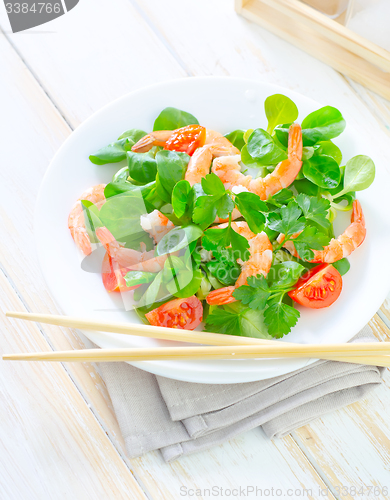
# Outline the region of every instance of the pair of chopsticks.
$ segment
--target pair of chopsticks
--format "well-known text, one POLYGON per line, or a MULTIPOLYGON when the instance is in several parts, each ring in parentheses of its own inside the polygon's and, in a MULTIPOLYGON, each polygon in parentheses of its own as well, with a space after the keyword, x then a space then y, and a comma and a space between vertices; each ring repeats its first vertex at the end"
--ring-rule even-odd
POLYGON ((390 367, 390 342, 315 345, 309 344, 299 344, 205 332, 174 329, 137 324, 103 322, 74 317, 17 312, 7 312, 5 316, 31 321, 78 329, 140 336, 158 339, 200 344, 204 344, 208 346, 196 347, 191 346, 183 347, 109 349, 92 349, 65 351, 10 354, 3 355, 3 360, 50 361, 66 362, 121 361, 176 360, 188 360, 199 359, 206 360, 229 359, 270 358, 314 358, 370 365, 390 367))

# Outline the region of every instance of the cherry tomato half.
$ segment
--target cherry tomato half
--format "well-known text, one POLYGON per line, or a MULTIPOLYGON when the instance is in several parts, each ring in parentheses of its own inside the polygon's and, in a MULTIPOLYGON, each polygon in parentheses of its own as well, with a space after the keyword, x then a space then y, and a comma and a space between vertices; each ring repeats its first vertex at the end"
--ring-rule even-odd
POLYGON ((127 287, 124 277, 127 274, 128 270, 119 266, 118 263, 111 258, 107 252, 102 262, 102 278, 104 286, 108 292, 123 292, 132 290, 136 288, 141 285, 137 285, 132 287, 127 287))
POLYGON ((204 127, 197 125, 191 125, 175 130, 165 144, 164 149, 168 150, 172 150, 186 153, 191 156, 195 151, 198 147, 202 147, 205 143, 206 137, 206 130, 204 127))
POLYGON ((325 263, 313 268, 303 275, 301 279, 297 283, 297 287, 287 294, 296 302, 306 307, 318 309, 327 307, 334 303, 340 295, 342 288, 342 279, 340 273, 330 264, 325 263))
POLYGON ((202 320, 203 312, 203 307, 199 299, 192 295, 191 297, 183 299, 174 299, 151 311, 145 315, 151 325, 182 329, 192 330, 198 326, 202 320))

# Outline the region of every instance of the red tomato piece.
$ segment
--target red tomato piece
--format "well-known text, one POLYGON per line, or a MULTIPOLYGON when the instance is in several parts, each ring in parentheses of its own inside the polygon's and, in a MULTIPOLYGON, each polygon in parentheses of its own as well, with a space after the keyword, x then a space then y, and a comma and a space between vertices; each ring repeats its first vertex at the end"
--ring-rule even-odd
POLYGON ((186 153, 191 156, 195 151, 198 147, 202 147, 205 143, 206 137, 206 130, 204 127, 197 125, 191 125, 175 130, 165 144, 164 149, 168 150, 172 150, 186 153))
POLYGON ((103 260, 102 267, 102 278, 104 286, 108 292, 123 292, 132 290, 138 288, 138 285, 131 287, 127 287, 124 277, 127 274, 128 270, 124 268, 120 268, 117 262, 107 253, 106 253, 103 260))
POLYGON ((306 307, 318 309, 327 307, 334 303, 340 295, 342 288, 342 278, 339 272, 330 264, 325 263, 313 268, 303 275, 297 283, 297 287, 287 294, 296 302, 306 307))
POLYGON ((203 307, 198 297, 192 296, 184 299, 174 299, 151 311, 145 315, 150 324, 156 326, 161 326, 173 328, 192 330, 198 326, 202 320, 203 314, 203 307))

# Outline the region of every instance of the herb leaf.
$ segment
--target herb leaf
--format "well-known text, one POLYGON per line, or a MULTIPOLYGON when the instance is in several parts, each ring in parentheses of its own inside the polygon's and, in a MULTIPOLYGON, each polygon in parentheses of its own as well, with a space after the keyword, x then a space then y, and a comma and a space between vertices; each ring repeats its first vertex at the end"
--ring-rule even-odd
POLYGON ((268 220, 269 220, 268 225, 270 228, 281 233, 283 233, 287 236, 299 232, 303 230, 305 226, 305 220, 298 220, 302 214, 302 211, 298 204, 294 201, 290 201, 287 206, 283 206, 280 210, 279 215, 275 212, 271 213, 268 220))
POLYGON ((283 160, 287 159, 287 153, 276 144, 270 134, 261 128, 260 128, 253 131, 249 138, 247 145, 248 153, 261 165, 271 165, 276 164, 283 160))
POLYGON ((142 130, 138 129, 130 129, 121 134, 121 136, 117 140, 126 139, 128 140, 128 144, 133 143, 130 145, 133 145, 138 142, 141 138, 148 134, 142 130))
POLYGON ((203 277, 203 273, 198 269, 193 270, 191 269, 187 269, 180 272, 169 281, 166 285, 167 290, 173 295, 179 298, 186 298, 190 297, 195 294, 198 290, 200 286, 203 277))
POLYGON ((240 318, 235 311, 228 310, 224 308, 216 308, 208 315, 205 326, 205 329, 210 332, 225 334, 237 335, 241 335, 240 318))
POLYGON ((317 156, 322 155, 326 155, 331 157, 340 165, 342 161, 342 154, 341 150, 331 141, 329 140, 327 141, 321 141, 316 144, 314 155, 317 156))
POLYGON ((301 313, 293 307, 279 301, 269 306, 264 313, 265 322, 268 327, 268 333, 275 338, 280 338, 291 331, 291 328, 295 326, 301 313))
POLYGON ((370 157, 363 155, 359 155, 350 159, 345 166, 344 179, 344 187, 338 196, 353 191, 360 191, 369 187, 375 179, 375 165, 373 161, 370 157))
POLYGON ((137 188, 130 191, 108 198, 106 202, 101 208, 99 213, 99 217, 103 225, 112 233, 116 240, 122 241, 129 236, 143 231, 140 225, 140 216, 146 213, 145 205, 140 188, 137 188))
POLYGON ((171 203, 171 198, 173 189, 177 182, 184 179, 185 174, 190 157, 186 153, 166 150, 162 150, 157 152, 156 156, 157 166, 156 190, 161 199, 167 203, 171 203))
POLYGON ((268 333, 274 337, 280 337, 290 332, 292 327, 295 325, 300 314, 291 306, 283 302, 285 295, 297 281, 305 268, 301 265, 293 261, 289 261, 273 266, 275 272, 270 275, 267 279, 261 275, 248 278, 247 284, 238 288, 233 292, 233 296, 244 304, 255 310, 264 312, 264 319, 268 329, 268 333))
POLYGON ((122 139, 112 143, 100 149, 95 153, 89 156, 91 162, 97 165, 103 165, 111 163, 116 163, 126 159, 126 152, 130 150, 132 145, 129 144, 127 139, 122 139))
POLYGON ((156 255, 163 255, 176 252, 179 250, 186 248, 193 242, 199 239, 203 235, 203 231, 197 226, 191 224, 184 227, 177 226, 173 228, 165 235, 163 237, 157 245, 156 250, 156 255))
POLYGON ((127 153, 128 168, 130 176, 134 180, 143 184, 146 184, 155 180, 157 171, 157 164, 156 160, 152 154, 148 153, 136 153, 129 151, 127 153))
POLYGON ((172 206, 176 217, 181 218, 190 211, 193 203, 192 196, 192 190, 191 186, 188 181, 184 180, 180 180, 174 187, 172 193, 172 206))
POLYGON ((236 130, 224 136, 237 148, 241 151, 241 150, 246 143, 245 144, 244 135, 244 131, 242 130, 236 130))
POLYGON ((330 106, 325 106, 309 114, 302 122, 303 146, 311 146, 315 144, 319 141, 329 140, 340 135, 345 130, 346 123, 342 115, 338 109, 330 106))
POLYGON ((196 199, 195 206, 193 212, 192 218, 194 223, 199 225, 203 228, 207 227, 213 223, 216 217, 217 211, 216 202, 214 197, 208 196, 201 196, 196 199))
POLYGON ((326 217, 328 211, 330 207, 330 202, 323 198, 311 197, 305 194, 301 193, 296 198, 296 200, 303 213, 304 217, 318 224, 326 229, 329 229, 330 225, 329 221, 326 217))
POLYGON ((298 192, 298 193, 302 193, 306 194, 310 196, 315 196, 317 195, 319 191, 319 187, 304 177, 303 179, 299 179, 294 181, 293 185, 298 192))
POLYGON ((267 212, 269 211, 266 203, 260 199, 260 197, 254 193, 247 192, 243 192, 236 195, 235 200, 238 209, 244 217, 250 229, 256 234, 263 231, 265 222, 265 217, 262 212, 267 212))
POLYGON ((216 216, 224 219, 228 218, 229 214, 234 210, 234 203, 231 196, 226 190, 222 182, 218 176, 213 173, 211 173, 202 178, 201 185, 205 195, 199 196, 196 200, 192 216, 195 224, 198 224, 205 228, 214 222, 216 216))
POLYGON ((231 247, 236 259, 240 258, 241 260, 246 261, 249 259, 249 243, 247 239, 234 231, 230 224, 225 228, 211 228, 205 231, 202 241, 203 247, 207 250, 215 251, 214 250, 220 251, 220 248, 224 248, 231 247))
POLYGON ((304 271, 306 270, 304 266, 294 261, 287 261, 277 264, 273 264, 267 276, 267 281, 269 286, 271 287, 273 291, 277 290, 281 291, 286 290, 288 291, 298 280, 301 276, 304 271))
POLYGON ((297 251, 301 259, 310 260, 314 258, 314 254, 312 249, 317 250, 323 250, 324 247, 329 244, 330 240, 329 236, 319 231, 316 227, 312 226, 306 226, 304 230, 296 237, 292 240, 297 251))
POLYGON ((249 277, 247 281, 249 285, 243 285, 236 289, 233 293, 233 297, 242 302, 243 304, 248 305, 253 309, 261 310, 265 309, 267 301, 271 295, 271 291, 267 282, 266 278, 262 275, 258 275, 255 277, 249 277))
POLYGON ((156 275, 157 274, 153 273, 140 271, 129 271, 124 277, 127 286, 129 287, 142 284, 149 283, 155 279, 156 275))
POLYGON ((213 250, 213 255, 215 258, 207 263, 207 268, 210 273, 224 285, 227 286, 234 285, 238 278, 241 272, 241 268, 234 258, 233 252, 231 248, 221 248, 221 247, 217 250, 213 250))
POLYGON ((191 114, 173 107, 167 107, 162 111, 156 119, 154 123, 153 131, 164 130, 173 130, 189 125, 194 124, 198 125, 199 123, 197 119, 191 114))
POLYGON ((302 171, 304 176, 313 183, 320 187, 329 189, 337 187, 339 185, 341 177, 341 171, 335 159, 330 156, 323 155, 319 156, 314 156, 309 159, 304 161, 303 164, 302 171))
POLYGON ((141 138, 146 135, 146 132, 136 129, 131 129, 120 136, 118 140, 100 149, 95 153, 89 156, 91 162, 97 165, 102 165, 112 163, 116 163, 126 159, 126 152, 131 150, 131 147, 141 138))
POLYGON ((125 182, 127 181, 129 176, 129 172, 128 167, 123 167, 113 175, 112 180, 112 182, 125 182))
POLYGON ((160 289, 162 282, 163 274, 163 270, 155 275, 155 279, 151 283, 142 296, 139 301, 138 306, 139 307, 149 306, 155 302, 159 295, 160 289))
POLYGON ((206 321, 205 330, 212 332, 234 335, 268 339, 273 338, 268 334, 264 321, 263 313, 245 306, 238 302, 220 307, 213 307, 206 321))
POLYGON ((348 272, 350 268, 350 264, 347 258, 343 258, 333 263, 332 265, 337 269, 341 276, 342 276, 348 272))
POLYGON ((266 116, 268 120, 268 124, 267 131, 271 135, 277 125, 295 121, 298 116, 298 111, 297 107, 293 101, 286 96, 281 94, 275 94, 270 96, 266 99, 264 104, 266 116))

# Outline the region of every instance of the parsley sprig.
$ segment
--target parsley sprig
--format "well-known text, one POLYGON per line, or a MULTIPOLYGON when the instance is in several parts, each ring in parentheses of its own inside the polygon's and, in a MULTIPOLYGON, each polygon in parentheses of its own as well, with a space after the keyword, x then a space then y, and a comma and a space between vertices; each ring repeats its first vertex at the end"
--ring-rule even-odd
POLYGON ((223 285, 227 286, 234 285, 238 278, 241 272, 241 268, 234 257, 234 253, 231 247, 229 248, 219 248, 213 251, 213 259, 206 264, 208 269, 210 273, 218 279, 223 285))
POLYGON ((199 225, 204 229, 212 224, 217 216, 222 219, 227 219, 235 207, 230 191, 226 190, 220 178, 215 173, 209 173, 201 181, 201 187, 204 194, 197 197, 192 216, 193 222, 199 225))
POLYGON ((247 278, 247 284, 238 288, 233 292, 233 296, 243 304, 248 306, 252 309, 259 311, 264 311, 264 321, 268 328, 268 333, 274 337, 279 338, 290 332, 292 327, 297 323, 300 313, 291 305, 285 302, 289 300, 286 296, 289 291, 293 289, 296 282, 305 268, 301 265, 292 261, 290 261, 273 266, 271 275, 267 278, 261 275, 247 278))
POLYGON ((203 237, 202 242, 203 247, 207 250, 216 251, 221 253, 221 249, 231 247, 236 260, 239 258, 244 261, 248 260, 250 255, 249 252, 249 243, 247 239, 239 234, 232 228, 231 219, 231 215, 230 213, 228 224, 226 228, 213 227, 206 230, 203 237))
POLYGON ((219 333, 267 339, 273 339, 268 333, 264 320, 263 312, 248 307, 239 302, 236 302, 231 304, 223 306, 211 306, 209 315, 207 317, 205 327, 205 331, 219 333))
POLYGON ((301 192, 296 198, 296 200, 303 213, 304 217, 308 220, 312 221, 327 230, 328 230, 331 224, 329 220, 326 216, 328 211, 330 207, 330 203, 327 199, 314 197, 311 197, 301 192))
POLYGON ((273 250, 276 251, 282 247, 285 242, 292 240, 301 259, 310 260, 315 256, 313 250, 322 250, 325 246, 329 244, 330 238, 329 234, 324 232, 329 229, 330 223, 326 216, 330 205, 329 201, 322 198, 311 197, 305 194, 301 194, 297 196, 296 201, 290 201, 287 205, 283 206, 278 210, 268 214, 268 226, 269 228, 285 235, 284 241, 273 250))

